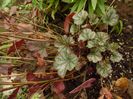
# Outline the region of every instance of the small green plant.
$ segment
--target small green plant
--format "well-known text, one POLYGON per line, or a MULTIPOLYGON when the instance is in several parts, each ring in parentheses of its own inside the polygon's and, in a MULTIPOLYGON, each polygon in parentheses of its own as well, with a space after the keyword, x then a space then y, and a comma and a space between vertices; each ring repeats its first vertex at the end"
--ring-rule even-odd
MULTIPOLYGON (((91 20, 93 20, 89 18, 89 14, 86 11, 82 10, 82 11, 76 14, 72 17, 74 22, 73 23, 71 26, 70 31, 71 35, 70 37, 65 35, 63 37, 62 35, 62 40, 58 41, 58 45, 57 47, 57 43, 55 43, 59 53, 58 54, 55 58, 54 66, 56 70, 57 68, 58 73, 61 77, 65 77, 67 70, 71 71, 72 70, 78 66, 78 61, 80 61, 80 58, 78 57, 85 57, 88 61, 89 62, 96 63, 97 74, 98 72, 102 77, 106 77, 111 73, 112 69, 110 62, 118 62, 122 59, 122 55, 117 51, 119 47, 120 46, 116 43, 112 42, 112 43, 109 41, 110 37, 108 33, 100 31, 100 32, 97 30, 95 31, 89 28, 84 28, 83 26, 89 23, 86 23, 86 19, 91 20), (86 56, 81 56, 83 55, 79 54, 79 56, 75 55, 74 49, 71 48, 71 46, 75 45, 79 46, 80 42, 83 42, 85 45, 83 49, 87 49, 88 51, 88 53, 86 53, 86 56), (77 39, 73 39, 76 37, 78 37, 77 39)), ((101 24, 102 22, 105 24, 113 26, 114 25, 117 23, 118 18, 115 17, 117 16, 114 10, 112 13, 113 13, 111 17, 108 17, 108 16, 112 10, 112 7, 110 10, 102 21, 101 24), (105 22, 106 18, 111 21, 106 21, 105 22), (112 19, 115 18, 114 20, 112 19)), ((79 53, 84 53, 85 52, 81 52, 79 53)), ((78 48, 78 49, 82 50, 79 48, 78 48)))
POLYGON ((0 9, 3 9, 7 7, 11 7, 16 1, 17 0, 1 0, 0 5, 0 9))

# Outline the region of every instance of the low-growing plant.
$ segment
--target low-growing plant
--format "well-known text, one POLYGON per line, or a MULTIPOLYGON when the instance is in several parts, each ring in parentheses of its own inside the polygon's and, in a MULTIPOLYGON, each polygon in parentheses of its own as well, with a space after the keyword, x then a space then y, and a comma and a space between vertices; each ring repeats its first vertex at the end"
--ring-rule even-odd
MULTIPOLYGON (((89 18, 89 14, 86 11, 82 10, 82 11, 76 14, 72 17, 73 19, 73 23, 70 28, 70 34, 72 34, 68 36, 66 35, 62 36, 62 40, 58 39, 59 40, 55 45, 58 49, 58 54, 55 58, 54 67, 58 70, 58 74, 62 77, 65 77, 67 70, 70 71, 77 67, 78 65, 78 61, 80 61, 80 58, 83 57, 87 58, 88 62, 96 63, 96 67, 97 71, 102 77, 106 77, 111 73, 112 69, 110 62, 118 62, 122 59, 122 55, 117 51, 119 47, 118 43, 110 42, 110 37, 108 33, 96 30, 94 31, 93 29, 85 27, 83 27, 87 24, 89 24, 89 22, 87 23, 86 20, 93 20, 89 18), (79 49, 80 52, 77 57, 74 51, 75 47, 71 47, 73 46, 77 46, 76 49, 79 49), (85 56, 82 56, 82 53, 86 52, 85 49, 88 53, 87 52, 85 56), (83 46, 79 44, 82 42, 84 46, 81 49, 80 46, 83 46), (74 39, 75 38, 77 39, 74 39)), ((111 8, 107 14, 107 16, 104 16, 102 22, 108 25, 112 25, 111 26, 116 24, 118 20, 115 16, 117 16, 115 12, 111 14, 112 16, 113 17, 108 17, 108 14, 110 14, 110 10, 112 11, 113 8, 111 8), (106 19, 111 21, 105 21, 106 19), (114 17, 113 15, 114 14, 114 17)))

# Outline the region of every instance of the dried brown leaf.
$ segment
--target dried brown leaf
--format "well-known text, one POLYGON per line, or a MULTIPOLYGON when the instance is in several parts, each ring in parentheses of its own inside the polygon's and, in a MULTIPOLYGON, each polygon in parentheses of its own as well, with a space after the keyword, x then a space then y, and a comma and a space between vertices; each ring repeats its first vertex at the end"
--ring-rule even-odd
POLYGON ((10 10, 10 14, 9 15, 11 16, 15 14, 16 14, 17 10, 17 6, 12 6, 10 10))
POLYGON ((100 95, 102 95, 98 98, 100 99, 104 99, 104 97, 107 99, 113 99, 113 97, 111 93, 107 88, 103 87, 100 91, 100 95))
POLYGON ((129 82, 128 84, 128 79, 126 77, 122 77, 120 78, 115 82, 115 86, 119 88, 127 90, 126 89, 128 88, 129 82))
POLYGON ((30 24, 23 23, 19 23, 17 26, 17 29, 22 32, 32 32, 33 30, 33 26, 30 24))

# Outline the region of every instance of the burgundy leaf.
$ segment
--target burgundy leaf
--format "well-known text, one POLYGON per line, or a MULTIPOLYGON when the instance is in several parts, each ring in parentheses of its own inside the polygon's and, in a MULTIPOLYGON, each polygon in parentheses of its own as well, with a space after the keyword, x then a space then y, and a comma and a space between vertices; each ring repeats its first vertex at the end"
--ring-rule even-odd
POLYGON ((64 91, 65 87, 64 82, 55 82, 53 86, 53 91, 57 94, 63 93, 61 92, 64 91))
POLYGON ((76 13, 71 13, 67 16, 66 17, 64 23, 64 30, 67 34, 69 32, 70 24, 72 20, 72 18, 75 14, 76 13))
POLYGON ((80 48, 84 48, 85 46, 85 42, 81 41, 79 41, 79 46, 80 48))
POLYGON ((37 91, 42 87, 42 84, 36 84, 32 86, 28 89, 29 96, 30 95, 31 95, 35 93, 37 91))
POLYGON ((81 90, 82 89, 86 88, 90 88, 92 85, 92 83, 97 79, 93 78, 90 78, 90 79, 84 82, 80 85, 68 93, 71 93, 69 94, 75 93, 81 90))
POLYGON ((17 94, 19 90, 19 87, 17 87, 8 98, 9 99, 16 99, 17 94))
POLYGON ((14 42, 12 46, 9 48, 8 53, 9 55, 12 51, 13 52, 17 51, 15 50, 18 49, 25 43, 23 38, 22 40, 21 38, 21 40, 14 42))
POLYGON ((28 93, 30 96, 35 93, 39 90, 43 90, 42 89, 44 90, 49 87, 49 84, 35 84, 34 86, 33 84, 30 88, 29 86, 28 93))
POLYGON ((36 75, 30 72, 28 73, 27 73, 26 77, 27 81, 39 81, 40 79, 39 78, 35 76, 36 75))

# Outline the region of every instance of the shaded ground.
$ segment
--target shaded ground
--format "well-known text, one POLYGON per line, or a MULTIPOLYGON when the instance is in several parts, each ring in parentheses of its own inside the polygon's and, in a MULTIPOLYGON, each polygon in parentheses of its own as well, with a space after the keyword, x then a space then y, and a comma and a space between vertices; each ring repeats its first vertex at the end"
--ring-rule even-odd
MULTIPOLYGON (((104 83, 111 83, 117 79, 123 76, 128 78, 129 79, 133 80, 133 42, 132 44, 133 38, 133 1, 131 1, 126 4, 122 2, 118 1, 115 3, 116 7, 116 8, 120 16, 120 19, 122 19, 124 26, 123 32, 122 33, 118 35, 119 34, 113 33, 111 34, 112 38, 115 42, 118 42, 121 46, 120 52, 123 54, 123 59, 120 63, 112 64, 113 68, 113 72, 112 75, 110 75, 108 79, 106 79, 104 83)), ((97 99, 97 98, 99 95, 101 83, 100 85, 100 79, 99 81, 95 83, 93 87, 87 90, 88 97, 90 97, 87 99, 97 99)), ((76 80, 72 80, 68 82, 66 82, 66 86, 67 86, 65 94, 68 98, 69 99, 73 99, 71 95, 70 97, 68 93, 69 92, 81 83, 82 80, 78 79, 76 80)), ((87 75, 88 78, 94 77, 99 78, 99 76, 98 75, 94 73, 95 74, 87 75)), ((130 98, 126 93, 123 95, 123 99, 130 99, 130 98)), ((74 99, 79 99, 79 97, 78 97, 74 99)))
POLYGON ((133 80, 133 42, 132 44, 133 38, 133 1, 127 3, 127 4, 117 1, 116 3, 117 7, 117 10, 120 16, 120 19, 124 20, 123 21, 124 26, 123 31, 120 35, 115 35, 115 32, 113 35, 113 39, 118 42, 121 46, 120 52, 123 54, 123 59, 124 57, 123 62, 122 60, 120 64, 117 64, 113 65, 117 68, 114 68, 113 76, 117 75, 116 76, 115 78, 119 78, 121 76, 125 76, 130 79, 133 80))

